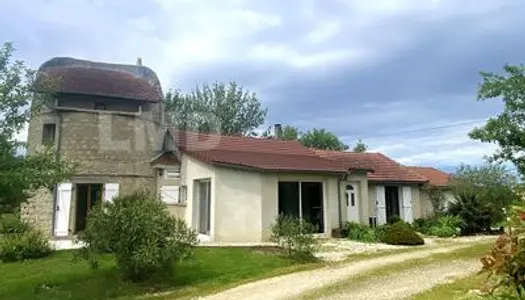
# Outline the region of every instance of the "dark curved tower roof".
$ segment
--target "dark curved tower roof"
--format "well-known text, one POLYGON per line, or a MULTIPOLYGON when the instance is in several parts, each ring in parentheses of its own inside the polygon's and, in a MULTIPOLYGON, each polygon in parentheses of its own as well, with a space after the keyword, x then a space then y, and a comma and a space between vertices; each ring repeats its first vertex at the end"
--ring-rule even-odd
POLYGON ((76 94, 94 95, 137 100, 155 102, 162 101, 163 97, 161 86, 157 76, 154 71, 147 67, 138 65, 113 64, 83 60, 66 57, 55 57, 43 63, 40 67, 37 73, 37 79, 35 85, 35 90, 40 91, 47 89, 45 83, 49 82, 52 90, 58 92, 76 94))

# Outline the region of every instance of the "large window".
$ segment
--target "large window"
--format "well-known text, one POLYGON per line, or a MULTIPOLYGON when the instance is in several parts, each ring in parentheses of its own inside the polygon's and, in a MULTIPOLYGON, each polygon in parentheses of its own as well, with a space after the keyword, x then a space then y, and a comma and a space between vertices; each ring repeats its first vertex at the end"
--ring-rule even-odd
POLYGON ((278 202, 279 214, 282 214, 297 217, 308 221, 317 226, 319 234, 320 233, 324 232, 324 220, 323 197, 323 184, 320 182, 279 182, 278 191, 278 202))

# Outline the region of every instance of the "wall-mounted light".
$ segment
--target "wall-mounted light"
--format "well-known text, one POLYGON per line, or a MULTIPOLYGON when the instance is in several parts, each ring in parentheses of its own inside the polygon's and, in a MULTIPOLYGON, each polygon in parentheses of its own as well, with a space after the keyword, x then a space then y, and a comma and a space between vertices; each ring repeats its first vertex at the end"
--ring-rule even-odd
POLYGON ((158 171, 158 175, 161 176, 163 176, 163 172, 164 170, 163 169, 159 169, 158 171))

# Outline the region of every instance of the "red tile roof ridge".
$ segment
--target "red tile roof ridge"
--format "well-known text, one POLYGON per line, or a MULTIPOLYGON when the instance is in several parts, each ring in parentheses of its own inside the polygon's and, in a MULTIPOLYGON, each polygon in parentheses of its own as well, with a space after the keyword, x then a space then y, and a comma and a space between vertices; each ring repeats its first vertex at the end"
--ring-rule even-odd
POLYGON ((420 178, 420 179, 428 181, 428 178, 427 178, 416 172, 415 172, 408 167, 402 164, 387 156, 382 153, 378 152, 375 152, 379 155, 393 162, 403 169, 415 176, 420 178))

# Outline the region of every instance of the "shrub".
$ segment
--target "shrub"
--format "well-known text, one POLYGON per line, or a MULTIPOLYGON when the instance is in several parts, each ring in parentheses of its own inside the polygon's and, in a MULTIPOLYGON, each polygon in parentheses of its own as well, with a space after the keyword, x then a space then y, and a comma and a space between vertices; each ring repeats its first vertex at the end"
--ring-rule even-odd
POLYGON ((457 228, 462 224, 462 220, 459 217, 450 215, 443 215, 441 216, 436 216, 426 219, 418 219, 414 221, 414 227, 416 231, 424 234, 429 235, 441 237, 451 237, 457 234, 457 228))
POLYGON ((25 233, 31 229, 30 225, 27 223, 22 221, 17 215, 13 214, 1 214, 0 217, 0 235, 3 234, 25 233))
POLYGON ((382 236, 382 242, 393 245, 423 245, 424 241, 415 231, 410 225, 404 222, 398 222, 393 224, 384 226, 382 236))
POLYGON ((0 239, 0 260, 4 262, 9 262, 41 258, 49 255, 52 251, 47 239, 39 232, 34 230, 29 229, 22 233, 14 233, 3 235, 0 239))
POLYGON ((353 222, 347 222, 345 228, 348 233, 348 239, 357 241, 370 243, 377 242, 378 240, 374 229, 369 227, 369 226, 353 222))
POLYGON ((511 215, 508 222, 508 232, 501 235, 497 240, 492 248, 490 253, 481 259, 483 266, 483 271, 489 274, 484 286, 484 290, 492 294, 501 287, 509 288, 514 292, 516 297, 510 297, 507 299, 522 299, 525 295, 525 262, 525 239, 523 235, 525 232, 525 223, 520 212, 525 210, 519 207, 515 207, 511 209, 511 215), (491 280, 496 276, 496 280, 491 280))
POLYGON ((81 257, 89 260, 94 268, 98 266, 98 257, 100 253, 110 252, 115 256, 118 267, 125 278, 134 281, 139 281, 161 272, 172 272, 175 264, 192 256, 194 248, 197 242, 196 233, 187 226, 185 222, 170 215, 165 204, 155 197, 145 192, 138 192, 130 195, 117 197, 111 202, 105 202, 93 209, 87 219, 86 229, 78 238, 87 245, 80 252, 81 257))
POLYGON ((318 240, 314 237, 314 233, 317 232, 317 227, 304 220, 301 220, 295 217, 283 215, 279 215, 276 220, 276 221, 271 227, 271 236, 270 240, 286 250, 286 254, 290 257, 301 259, 311 259, 318 250, 319 246, 318 240))
POLYGON ((500 221, 502 212, 495 213, 491 203, 486 201, 483 201, 481 196, 471 192, 465 192, 457 195, 456 201, 449 204, 449 213, 460 218, 462 221, 460 225, 461 234, 468 235, 485 232, 489 232, 492 224, 500 221))
POLYGON ((403 221, 400 217, 401 216, 395 215, 393 215, 389 217, 387 221, 387 224, 393 224, 398 222, 403 221))
POLYGON ((426 235, 430 235, 431 228, 435 227, 436 226, 438 222, 436 217, 431 217, 429 218, 423 218, 415 219, 413 223, 413 226, 416 231, 426 235))

